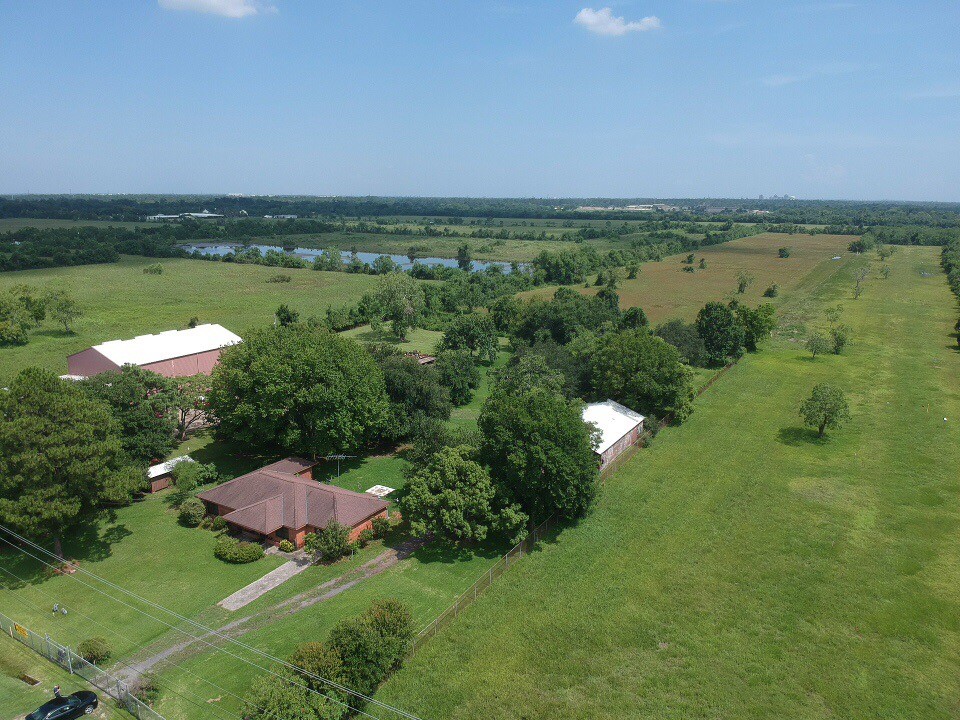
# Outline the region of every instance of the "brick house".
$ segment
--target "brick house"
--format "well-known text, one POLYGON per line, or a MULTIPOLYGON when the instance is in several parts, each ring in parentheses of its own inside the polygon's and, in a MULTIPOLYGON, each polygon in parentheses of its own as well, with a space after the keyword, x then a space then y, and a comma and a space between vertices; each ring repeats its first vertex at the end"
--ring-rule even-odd
POLYGON ((297 548, 302 548, 306 534, 321 530, 334 521, 351 528, 350 539, 355 540, 364 529, 371 529, 374 518, 388 516, 388 503, 368 494, 362 494, 312 480, 312 470, 316 463, 305 459, 292 457, 274 463, 237 478, 198 495, 205 504, 209 514, 223 517, 231 530, 250 534, 275 545, 287 539, 297 548))
POLYGON ((598 456, 601 471, 628 448, 636 444, 643 431, 645 417, 612 400, 608 400, 604 402, 588 404, 583 408, 583 421, 596 426, 600 432, 600 443, 595 451, 598 456))

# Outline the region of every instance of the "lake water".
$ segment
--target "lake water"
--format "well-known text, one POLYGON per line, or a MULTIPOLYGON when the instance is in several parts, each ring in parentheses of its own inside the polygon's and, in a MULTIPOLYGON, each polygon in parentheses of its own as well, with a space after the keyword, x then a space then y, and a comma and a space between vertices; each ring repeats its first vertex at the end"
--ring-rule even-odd
MULTIPOLYGON (((186 251, 191 253, 195 251, 208 255, 224 256, 230 253, 247 248, 258 248, 262 254, 270 250, 278 251, 311 262, 323 253, 323 249, 307 248, 295 248, 291 250, 284 250, 281 246, 265 245, 252 245, 246 246, 229 243, 218 244, 206 243, 199 243, 183 246, 186 251)), ((365 252, 356 252, 357 257, 363 262, 372 265, 376 258, 384 254, 391 258, 401 269, 408 270, 412 268, 412 264, 406 255, 365 252)), ((457 267, 457 260, 450 258, 428 257, 418 257, 415 261, 421 264, 431 266, 457 267)), ((495 261, 476 261, 472 262, 472 270, 481 271, 494 266, 499 266, 506 274, 511 271, 510 263, 495 261)), ((341 255, 345 263, 349 262, 352 256, 350 251, 342 250, 341 255)))

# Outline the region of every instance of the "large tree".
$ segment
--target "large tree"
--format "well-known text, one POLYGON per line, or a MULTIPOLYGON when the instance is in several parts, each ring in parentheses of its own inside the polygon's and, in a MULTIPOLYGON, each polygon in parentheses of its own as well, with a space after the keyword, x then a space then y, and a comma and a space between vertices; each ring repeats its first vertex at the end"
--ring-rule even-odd
POLYGON ((637 411, 661 417, 671 415, 681 423, 691 412, 693 396, 692 373, 676 348, 644 329, 605 334, 597 342, 590 356, 590 373, 593 392, 599 398, 611 398, 637 411))
POLYGON ((744 345, 747 350, 755 352, 760 341, 768 337, 776 327, 776 315, 774 306, 769 303, 760 304, 755 308, 751 308, 734 300, 731 305, 737 319, 743 328, 744 334, 744 345))
POLYGON ((518 503, 521 509, 536 523, 554 514, 569 519, 585 514, 595 494, 598 466, 594 448, 592 430, 582 421, 582 403, 567 399, 553 387, 535 384, 517 392, 501 387, 496 388, 484 404, 478 422, 481 433, 480 460, 490 468, 491 476, 503 496, 518 503))
POLYGON ((715 365, 723 365, 730 359, 738 359, 743 355, 745 335, 744 329, 731 308, 719 302, 710 302, 705 305, 698 314, 696 322, 697 330, 705 345, 709 362, 715 365))
POLYGON ((92 398, 99 399, 109 406, 120 427, 123 449, 132 462, 145 463, 161 461, 175 446, 176 419, 174 413, 174 394, 171 382, 163 376, 136 366, 127 365, 117 372, 100 373, 79 384, 92 398))
POLYGON ((833 386, 821 383, 814 387, 810 397, 803 401, 800 408, 800 414, 807 425, 817 429, 818 437, 823 437, 827 429, 833 429, 838 428, 850 418, 849 406, 845 395, 842 390, 833 386))
POLYGON ((0 522, 27 536, 53 538, 59 555, 61 537, 90 517, 104 500, 125 500, 135 485, 142 484, 143 476, 126 466, 116 422, 105 404, 90 398, 79 388, 48 371, 37 368, 27 368, 19 373, 6 391, 0 391, 0 522))
POLYGON ((313 456, 355 450, 374 437, 384 422, 388 406, 383 374, 372 355, 359 343, 321 328, 299 324, 288 327, 268 328, 252 332, 243 343, 225 349, 213 374, 209 399, 212 411, 220 421, 221 433, 252 448, 270 452, 298 453, 313 456))
POLYGON ((473 459, 474 448, 461 446, 443 448, 433 456, 426 465, 416 470, 407 482, 405 495, 399 500, 403 517, 410 523, 413 534, 419 537, 433 536, 452 545, 459 545, 480 542, 486 539, 493 518, 493 503, 495 491, 488 471, 473 459))
POLYGON ((441 352, 448 350, 463 350, 469 352, 470 356, 476 357, 482 362, 491 363, 495 360, 499 347, 498 337, 492 319, 488 316, 475 314, 457 316, 445 332, 437 350, 441 352))
POLYGON ((408 357, 389 347, 377 348, 376 356, 384 376, 386 391, 390 401, 389 416, 384 428, 386 438, 395 441, 406 439, 423 418, 449 420, 451 409, 451 391, 441 383, 442 378, 435 368, 419 364, 415 359, 408 357))
POLYGON ((425 304, 425 296, 420 283, 405 273, 389 273, 380 277, 376 292, 373 297, 378 314, 391 323, 392 331, 401 341, 405 341, 407 329, 418 328, 425 304))

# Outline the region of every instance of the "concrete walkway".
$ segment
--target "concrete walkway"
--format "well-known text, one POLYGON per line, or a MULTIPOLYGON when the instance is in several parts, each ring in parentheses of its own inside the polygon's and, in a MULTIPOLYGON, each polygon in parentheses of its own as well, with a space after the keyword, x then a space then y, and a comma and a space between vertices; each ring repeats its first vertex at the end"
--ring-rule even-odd
POLYGON ((235 611, 240 609, 307 569, 311 565, 310 558, 302 557, 289 561, 252 583, 239 590, 217 604, 228 611, 235 611))

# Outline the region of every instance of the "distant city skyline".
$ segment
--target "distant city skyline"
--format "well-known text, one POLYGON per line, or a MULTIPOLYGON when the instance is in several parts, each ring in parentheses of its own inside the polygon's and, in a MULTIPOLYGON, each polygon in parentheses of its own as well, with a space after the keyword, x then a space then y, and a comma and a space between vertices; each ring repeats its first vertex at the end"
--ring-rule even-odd
POLYGON ((636 0, 613 3, 507 0, 307 3, 290 0, 111 0, 83 4, 57 0, 44 3, 0 2, 0 193, 139 193, 630 198, 756 198, 791 195, 804 199, 960 201, 960 3, 930 0, 907 4, 887 1, 636 0))

